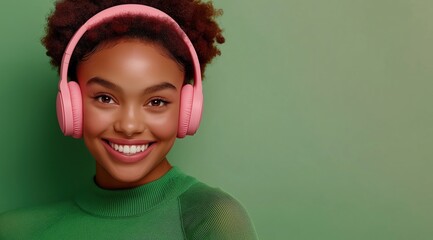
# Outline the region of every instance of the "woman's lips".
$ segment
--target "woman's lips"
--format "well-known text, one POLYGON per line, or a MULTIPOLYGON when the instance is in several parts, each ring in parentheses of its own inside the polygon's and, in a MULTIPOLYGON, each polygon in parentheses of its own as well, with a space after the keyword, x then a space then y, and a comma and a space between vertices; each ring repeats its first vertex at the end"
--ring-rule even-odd
MULTIPOLYGON (((116 140, 116 143, 111 142, 108 140, 102 140, 103 145, 111 156, 117 160, 124 163, 134 163, 139 161, 146 157, 152 150, 156 145, 156 143, 152 143, 148 142, 146 143, 142 141, 135 141, 134 144, 117 144, 121 142, 116 140), (118 149, 117 151, 113 148, 116 144, 118 149), (127 150, 123 148, 130 148, 127 150), (123 152, 119 152, 120 149, 123 152)), ((124 143, 129 142, 127 143, 131 143, 134 141, 121 141, 124 143)))
POLYGON ((109 145, 115 150, 126 155, 132 155, 141 152, 145 151, 149 146, 151 144, 135 145, 124 145, 116 144, 109 142, 109 145))

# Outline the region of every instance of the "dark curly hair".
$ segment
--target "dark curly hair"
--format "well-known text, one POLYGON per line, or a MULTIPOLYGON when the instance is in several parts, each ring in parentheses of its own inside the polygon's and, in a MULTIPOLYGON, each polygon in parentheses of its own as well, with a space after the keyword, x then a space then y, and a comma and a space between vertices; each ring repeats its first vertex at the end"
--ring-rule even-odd
MULTIPOLYGON (((72 0, 60 0, 55 5, 55 9, 47 19, 46 34, 42 39, 42 43, 47 49, 46 53, 51 59, 51 64, 59 70, 63 54, 69 41, 73 35, 87 20, 100 11, 113 6, 124 4, 141 4, 156 8, 171 16, 181 27, 191 40, 197 53, 203 73, 207 64, 216 56, 222 54, 216 45, 226 42, 221 30, 214 18, 222 14, 222 10, 214 8, 212 2, 203 3, 197 0, 72 0)), ((85 33, 77 45, 71 58, 68 71, 68 77, 72 80, 76 80, 76 69, 79 62, 84 60, 102 44, 126 38, 134 38, 162 45, 169 55, 184 67, 186 81, 193 78, 193 67, 189 52, 184 44, 178 44, 183 41, 180 37, 166 21, 142 16, 130 16, 126 15, 117 17, 99 24, 85 33)))

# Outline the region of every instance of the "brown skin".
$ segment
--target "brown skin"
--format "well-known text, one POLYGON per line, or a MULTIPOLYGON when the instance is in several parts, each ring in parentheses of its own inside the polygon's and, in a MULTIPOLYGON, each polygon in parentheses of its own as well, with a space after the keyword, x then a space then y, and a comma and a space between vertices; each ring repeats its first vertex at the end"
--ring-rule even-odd
POLYGON ((166 157, 175 141, 177 133, 180 103, 180 93, 184 79, 184 72, 181 66, 166 54, 165 50, 158 45, 134 39, 124 39, 113 44, 103 46, 85 60, 79 63, 77 70, 77 78, 81 88, 83 103, 83 137, 86 145, 96 162, 96 182, 101 188, 114 189, 130 188, 142 185, 162 177, 171 167, 166 157), (113 155, 109 153, 104 145, 104 139, 143 140, 152 142, 152 149, 148 155, 136 162, 128 163, 120 161, 113 155), (100 81, 90 81, 96 77, 117 86, 113 89, 100 81), (145 92, 156 85, 164 87, 145 92))

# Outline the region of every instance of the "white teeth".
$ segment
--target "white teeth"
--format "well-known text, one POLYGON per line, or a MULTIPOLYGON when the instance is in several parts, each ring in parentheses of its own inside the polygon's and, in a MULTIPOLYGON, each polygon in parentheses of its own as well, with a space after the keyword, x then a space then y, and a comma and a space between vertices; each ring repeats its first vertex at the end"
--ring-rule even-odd
POLYGON ((135 146, 131 146, 130 148, 130 152, 131 154, 135 154, 137 151, 137 147, 135 146))
POLYGON ((150 144, 140 145, 120 145, 109 142, 109 144, 113 149, 126 155, 132 155, 143 151, 147 149, 149 145, 150 144))
POLYGON ((130 152, 130 147, 127 145, 125 145, 123 151, 125 154, 129 154, 130 152))

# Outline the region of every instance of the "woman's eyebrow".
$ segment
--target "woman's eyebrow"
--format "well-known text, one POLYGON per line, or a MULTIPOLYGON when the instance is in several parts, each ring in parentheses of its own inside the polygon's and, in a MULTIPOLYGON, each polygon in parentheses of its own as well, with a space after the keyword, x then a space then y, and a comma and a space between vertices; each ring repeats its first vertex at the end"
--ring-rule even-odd
POLYGON ((149 87, 144 90, 143 93, 144 95, 149 94, 163 90, 169 89, 173 90, 177 90, 177 89, 173 84, 166 82, 162 82, 164 83, 157 84, 149 87))
MULTIPOLYGON (((107 80, 103 79, 99 77, 92 77, 86 84, 86 85, 90 85, 97 84, 115 91, 121 91, 121 88, 115 84, 107 80)), ((162 83, 151 86, 143 90, 143 95, 149 94, 168 89, 174 90, 178 89, 172 84, 168 82, 162 82, 162 83)))
POLYGON ((86 84, 87 86, 95 84, 100 85, 104 87, 108 88, 115 91, 121 91, 120 87, 113 83, 107 80, 103 79, 99 77, 92 77, 86 84))

